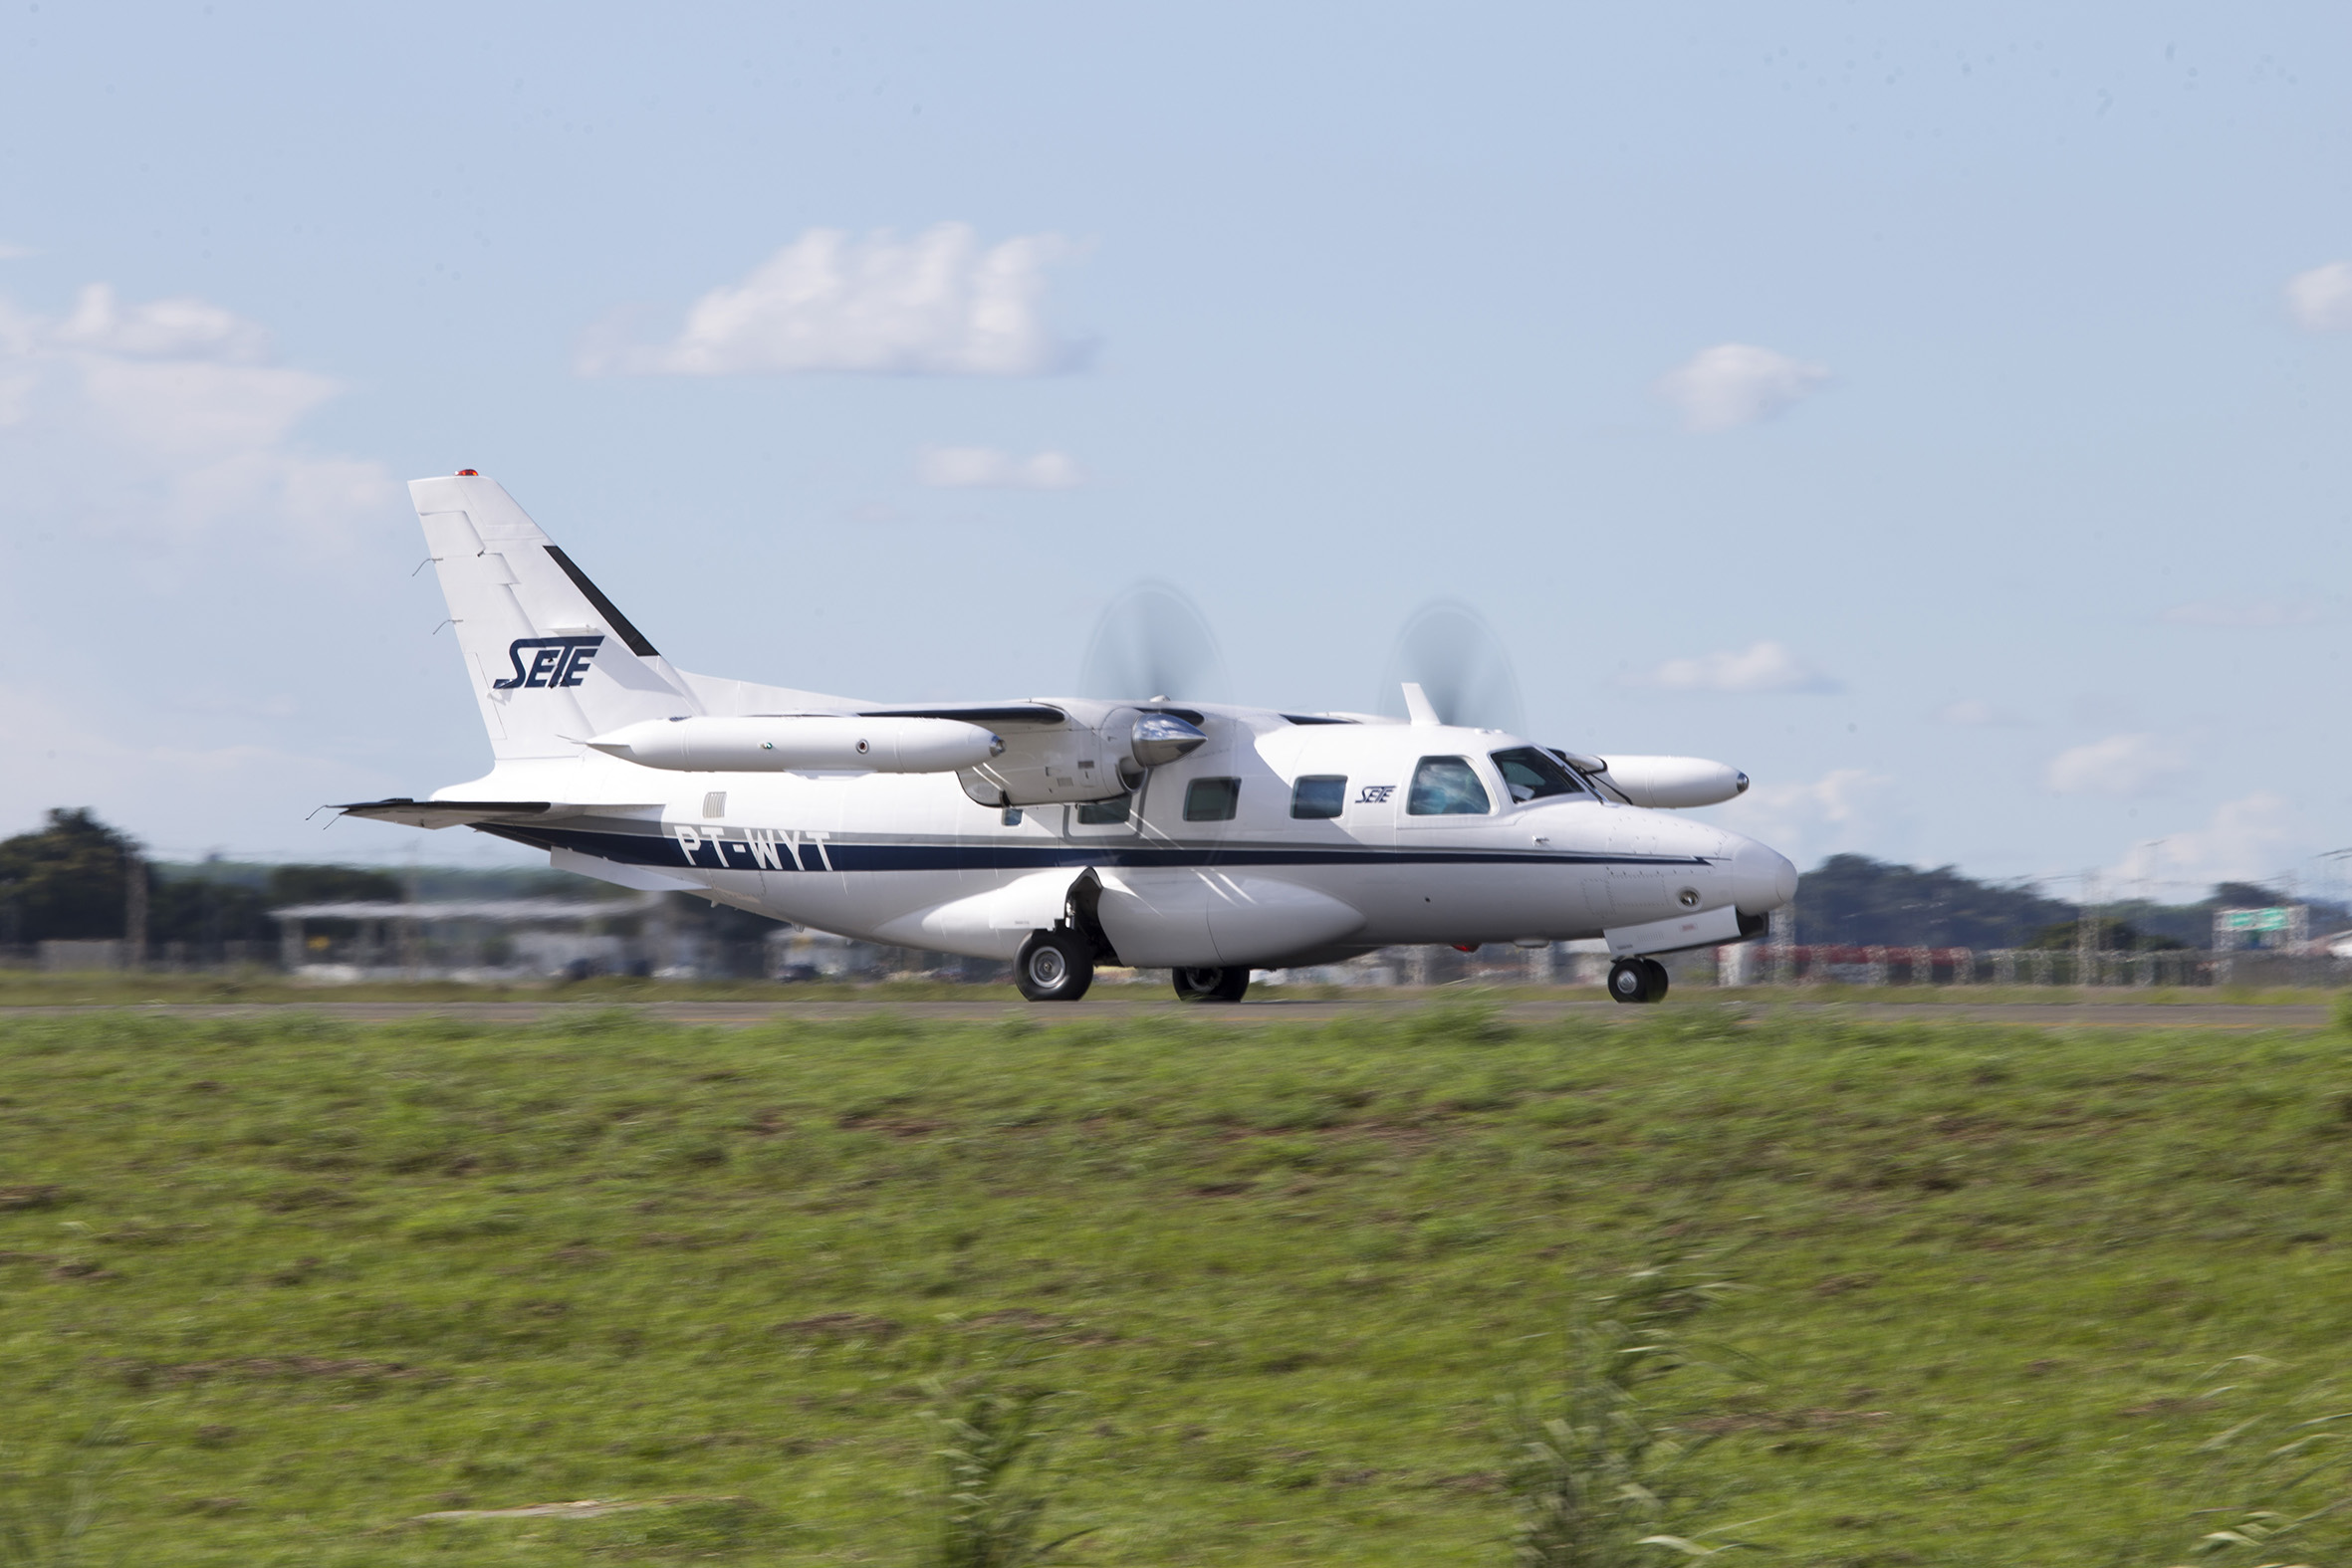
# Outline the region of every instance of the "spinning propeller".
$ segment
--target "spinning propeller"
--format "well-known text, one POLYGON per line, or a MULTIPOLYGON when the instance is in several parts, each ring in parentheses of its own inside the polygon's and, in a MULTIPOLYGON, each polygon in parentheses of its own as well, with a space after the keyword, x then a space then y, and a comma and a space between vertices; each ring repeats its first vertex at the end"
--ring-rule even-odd
MULTIPOLYGON (((1201 610, 1181 589, 1162 581, 1143 581, 1128 587, 1111 600, 1098 618, 1081 663, 1077 695, 1102 699, 1227 701, 1231 681, 1218 642, 1201 610)), ((1381 683, 1374 711, 1404 719, 1403 682, 1418 683, 1443 722, 1523 733, 1522 698, 1511 655, 1497 634, 1473 608, 1455 599, 1427 601, 1410 616, 1396 638, 1381 683)))
POLYGON ((1425 603, 1409 618, 1398 635, 1381 684, 1376 712, 1395 717, 1407 717, 1401 687, 1405 681, 1419 684, 1441 720, 1449 724, 1524 733, 1521 695, 1511 657, 1501 640, 1477 612, 1459 601, 1441 599, 1425 603))
POLYGON ((1181 590, 1165 582, 1145 581, 1126 588, 1107 605, 1099 618, 1082 661, 1077 696, 1118 700, 1183 699, 1207 702, 1225 701, 1230 683, 1217 641, 1200 609, 1181 590))

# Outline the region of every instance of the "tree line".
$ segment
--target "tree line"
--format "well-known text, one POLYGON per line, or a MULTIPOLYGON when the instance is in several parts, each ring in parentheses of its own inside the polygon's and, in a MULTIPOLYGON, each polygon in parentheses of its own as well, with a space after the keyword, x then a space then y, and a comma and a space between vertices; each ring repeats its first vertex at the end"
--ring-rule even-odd
POLYGON ((27 945, 50 940, 100 940, 123 938, 134 915, 133 878, 145 891, 145 937, 150 944, 182 942, 198 947, 275 938, 268 910, 297 903, 401 899, 400 880, 382 871, 326 864, 287 864, 270 867, 256 878, 217 875, 206 865, 157 866, 130 835, 102 821, 88 807, 52 808, 42 828, 0 840, 0 944, 27 945))
MULTIPOLYGON (((1800 877, 1796 901, 1797 942, 1810 944, 2071 950, 2077 946, 2082 910, 2071 900, 2053 898, 2031 881, 1989 883, 1966 877, 1949 865, 1924 870, 1855 854, 1837 854, 1800 877)), ((2344 908, 2314 900, 2297 900, 2278 888, 2223 881, 2198 903, 2170 905, 2141 900, 2104 900, 2093 913, 2100 951, 2154 951, 2209 946, 2216 909, 2311 903, 2315 930, 2344 921, 2344 908)))

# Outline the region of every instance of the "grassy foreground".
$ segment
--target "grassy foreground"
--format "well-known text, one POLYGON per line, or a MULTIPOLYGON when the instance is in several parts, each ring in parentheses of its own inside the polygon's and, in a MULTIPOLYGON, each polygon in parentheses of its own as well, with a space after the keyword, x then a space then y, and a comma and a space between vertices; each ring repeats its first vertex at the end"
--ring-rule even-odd
POLYGON ((1672 1006, 1640 1020, 1510 1029, 1476 1008, 1399 1009, 1314 1028, 1176 1022, 916 1026, 883 1019, 732 1029, 670 1028, 611 1013, 521 1029, 436 1021, 359 1028, 293 1016, 185 1020, 121 1013, 0 1019, 0 1469, 41 1471, 73 1438, 109 1420, 95 1560, 247 1565, 909 1562, 925 1522, 924 1379, 1019 1349, 1070 1396, 1057 1514, 1092 1564, 1504 1563, 1497 1398, 1555 1366, 1568 1304, 1658 1243, 1742 1240, 1747 1291, 1707 1326, 1753 1362, 1708 1391, 1710 1513, 1801 1564, 2174 1564, 2201 1527, 2201 1439, 2256 1411, 2325 1415, 2350 1391, 2352 1066, 2343 1037, 1786 1020, 1672 1006), (713 1500, 601 1517, 415 1522, 437 1510, 665 1495, 713 1500), (2233 1392, 2207 1397, 2201 1371, 2244 1354, 2233 1392))

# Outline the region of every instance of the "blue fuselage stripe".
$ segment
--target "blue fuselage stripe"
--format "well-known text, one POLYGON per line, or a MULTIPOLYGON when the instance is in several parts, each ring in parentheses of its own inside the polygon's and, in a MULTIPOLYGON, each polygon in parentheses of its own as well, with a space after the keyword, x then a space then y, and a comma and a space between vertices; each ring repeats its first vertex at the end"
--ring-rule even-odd
POLYGON ((1092 866, 1137 868, 1419 865, 1448 864, 1706 866, 1704 857, 1516 850, 1211 844, 1186 846, 1121 843, 999 843, 983 841, 907 841, 883 843, 837 839, 760 842, 697 833, 690 848, 687 837, 485 822, 479 830, 539 848, 563 848, 621 864, 701 869, 865 872, 912 871, 1010 871, 1092 866))

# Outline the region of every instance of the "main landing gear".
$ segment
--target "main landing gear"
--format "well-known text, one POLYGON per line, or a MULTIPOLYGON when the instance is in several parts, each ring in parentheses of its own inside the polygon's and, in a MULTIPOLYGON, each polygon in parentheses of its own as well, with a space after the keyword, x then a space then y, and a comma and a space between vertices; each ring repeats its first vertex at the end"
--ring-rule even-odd
POLYGON ((1219 968, 1178 968, 1173 971, 1174 990, 1178 1000, 1188 1003, 1238 1003, 1243 999, 1250 982, 1250 970, 1247 966, 1219 968))
POLYGON ((1037 931, 1023 946, 1015 962, 1015 981, 1022 996, 1030 1002, 1076 1002, 1088 992, 1094 974, 1091 944, 1080 934, 1065 930, 1037 931))
POLYGON ((1620 1004, 1652 1004, 1662 1001, 1668 991, 1669 977, 1663 965, 1649 958, 1628 958, 1616 961, 1608 972, 1607 987, 1612 1000, 1620 1004))

